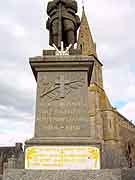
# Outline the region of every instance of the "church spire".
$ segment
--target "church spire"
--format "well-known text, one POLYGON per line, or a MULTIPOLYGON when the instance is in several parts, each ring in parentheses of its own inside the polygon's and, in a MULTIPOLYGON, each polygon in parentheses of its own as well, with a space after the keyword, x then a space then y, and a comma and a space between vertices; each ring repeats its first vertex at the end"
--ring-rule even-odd
POLYGON ((82 14, 81 23, 80 27, 78 40, 77 45, 78 48, 82 50, 82 55, 95 55, 93 56, 97 57, 96 49, 96 45, 93 40, 91 32, 89 26, 86 15, 85 16, 85 11, 84 6, 83 4, 82 10, 82 14))

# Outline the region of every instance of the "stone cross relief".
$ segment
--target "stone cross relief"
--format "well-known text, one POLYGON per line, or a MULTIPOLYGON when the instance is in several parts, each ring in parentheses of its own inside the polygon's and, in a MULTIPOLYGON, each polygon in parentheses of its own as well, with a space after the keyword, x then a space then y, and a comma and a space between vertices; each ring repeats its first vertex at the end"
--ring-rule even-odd
POLYGON ((65 80, 64 75, 62 74, 60 75, 59 75, 58 79, 53 82, 55 83, 47 82, 49 83, 44 83, 44 87, 42 91, 40 98, 41 96, 41 98, 46 96, 50 99, 50 103, 52 101, 59 100, 63 98, 65 98, 65 96, 74 90, 76 90, 80 88, 84 85, 85 81, 84 79, 76 80, 68 81, 70 80, 65 80))
POLYGON ((65 85, 68 85, 69 83, 69 81, 67 81, 64 79, 64 75, 61 75, 60 77, 60 81, 56 81, 55 84, 56 85, 60 86, 60 98, 64 98, 65 96, 65 85))

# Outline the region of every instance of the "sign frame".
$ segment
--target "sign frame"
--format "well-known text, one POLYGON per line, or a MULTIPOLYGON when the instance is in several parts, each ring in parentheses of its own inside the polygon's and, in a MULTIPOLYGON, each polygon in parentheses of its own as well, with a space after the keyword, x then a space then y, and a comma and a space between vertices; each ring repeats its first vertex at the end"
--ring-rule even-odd
POLYGON ((34 170, 94 170, 101 169, 101 157, 100 148, 95 146, 87 145, 70 146, 70 145, 66 146, 62 145, 53 145, 48 146, 47 145, 43 146, 35 146, 27 147, 25 151, 25 169, 34 170))

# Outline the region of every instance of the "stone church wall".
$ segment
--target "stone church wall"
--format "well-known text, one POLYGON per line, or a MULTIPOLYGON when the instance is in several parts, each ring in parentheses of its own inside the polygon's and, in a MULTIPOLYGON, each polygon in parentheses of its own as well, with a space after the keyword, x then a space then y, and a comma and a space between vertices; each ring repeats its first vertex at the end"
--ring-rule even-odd
POLYGON ((10 159, 14 157, 16 162, 16 166, 15 164, 16 168, 20 169, 23 168, 24 168, 24 152, 22 147, 22 143, 16 143, 16 145, 14 146, 4 147, 0 147, 0 175, 4 173, 2 172, 6 171, 4 170, 8 168, 8 164, 10 160, 10 159))
POLYGON ((120 137, 121 147, 126 158, 128 162, 128 166, 131 167, 131 166, 135 167, 135 126, 133 124, 120 114, 118 112, 119 122, 119 133, 120 137))
POLYGON ((90 127, 91 125, 91 135, 94 140, 100 140, 103 142, 102 145, 103 148, 102 153, 102 158, 103 162, 102 164, 102 168, 109 168, 130 167, 135 166, 135 125, 134 125, 117 111, 117 109, 112 106, 107 96, 103 86, 102 69, 102 64, 95 59, 95 63, 92 76, 91 83, 88 90, 89 106, 89 111, 91 122, 90 127))
POLYGON ((103 168, 117 168, 122 167, 120 168, 126 167, 130 167, 128 168, 135 167, 135 129, 134 125, 114 109, 111 110, 104 110, 103 113, 103 118, 104 126, 103 124, 104 134, 104 148, 103 153, 104 163, 103 168))

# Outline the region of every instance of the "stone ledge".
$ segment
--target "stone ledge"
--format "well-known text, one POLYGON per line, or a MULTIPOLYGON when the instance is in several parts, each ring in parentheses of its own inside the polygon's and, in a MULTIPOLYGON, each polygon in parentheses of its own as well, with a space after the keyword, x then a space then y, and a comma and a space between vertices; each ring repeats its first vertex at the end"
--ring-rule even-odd
POLYGON ((43 138, 41 137, 37 138, 39 137, 35 137, 31 139, 26 141, 25 144, 28 145, 100 145, 104 143, 104 141, 102 140, 94 139, 90 137, 86 138, 88 137, 49 137, 47 138, 43 137, 43 138))
POLYGON ((34 75, 36 80, 37 80, 37 76, 39 72, 74 72, 87 72, 88 76, 88 86, 90 85, 91 77, 93 69, 94 63, 94 59, 93 57, 85 56, 81 57, 71 56, 57 56, 59 57, 53 56, 42 57, 44 56, 40 57, 36 57, 30 58, 30 64, 34 75))
MULTIPOLYGON (((55 52, 57 51, 53 50, 45 50, 47 49, 43 50, 43 56, 55 56, 55 52)), ((79 49, 70 49, 69 52, 70 55, 81 55, 81 50, 79 49)))
POLYGON ((30 170, 15 170, 11 169, 6 171, 3 177, 3 180, 121 180, 121 171, 120 169, 110 170, 96 170, 91 171, 87 170, 81 171, 67 171, 69 170, 63 171, 65 170, 57 171, 46 171, 48 170, 42 171, 38 170, 34 171, 30 170))
POLYGON ((79 62, 96 61, 93 56, 77 56, 73 55, 71 56, 38 56, 29 58, 30 63, 35 62, 79 62))
POLYGON ((4 180, 135 180, 135 169, 117 169, 93 170, 84 170, 80 171, 74 170, 76 171, 62 170, 58 171, 40 170, 34 170, 36 171, 31 170, 27 170, 11 169, 7 169, 4 174, 3 179, 4 180))

